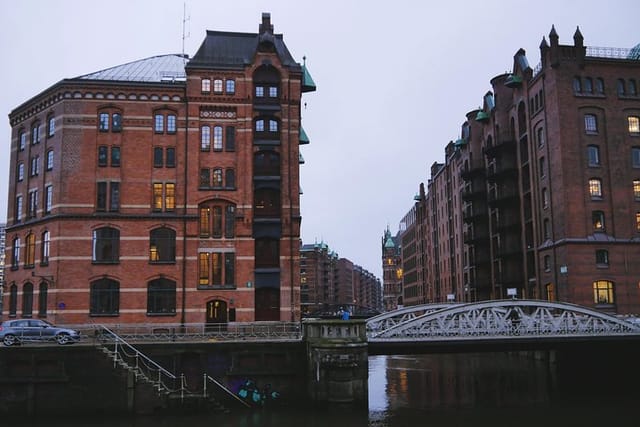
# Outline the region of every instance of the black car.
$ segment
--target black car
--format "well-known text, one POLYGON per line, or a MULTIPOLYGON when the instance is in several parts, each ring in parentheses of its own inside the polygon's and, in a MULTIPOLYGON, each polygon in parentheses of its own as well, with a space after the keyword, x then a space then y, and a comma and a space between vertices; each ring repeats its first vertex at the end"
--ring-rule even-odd
POLYGON ((55 341, 60 345, 76 342, 81 338, 80 333, 76 330, 55 326, 45 321, 36 319, 18 319, 5 321, 0 324, 0 338, 5 346, 10 346, 17 343, 30 342, 55 341))

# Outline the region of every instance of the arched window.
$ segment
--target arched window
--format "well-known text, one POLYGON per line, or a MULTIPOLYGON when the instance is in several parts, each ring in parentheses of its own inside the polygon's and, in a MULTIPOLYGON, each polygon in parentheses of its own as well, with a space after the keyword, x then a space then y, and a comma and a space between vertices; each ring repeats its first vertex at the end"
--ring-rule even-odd
POLYGON ((279 99, 280 76, 277 69, 270 65, 264 65, 257 68, 253 76, 255 98, 254 103, 277 103, 279 99))
POLYGON ((210 93, 211 91, 211 80, 208 78, 203 78, 201 81, 201 92, 204 93, 210 93))
POLYGON ((47 317, 47 310, 48 290, 48 286, 47 282, 43 281, 39 284, 38 307, 38 317, 47 317))
POLYGON ((199 206, 199 234, 203 239, 208 237, 217 238, 231 238, 235 238, 235 205, 222 200, 212 200, 214 201, 204 203, 199 206))
POLYGON ((214 128, 213 143, 213 150, 216 151, 222 151, 223 147, 223 130, 222 126, 215 126, 214 128))
POLYGON ((33 283, 28 282, 23 285, 22 306, 22 317, 32 317, 33 311, 33 283))
POLYGON ((175 262, 176 244, 176 234, 174 230, 166 227, 163 227, 152 230, 150 233, 150 241, 149 260, 152 262, 175 262))
POLYGON ((25 263, 25 267, 33 267, 35 263, 35 233, 29 233, 26 237, 26 242, 25 263))
POLYGON ((93 231, 93 236, 92 261, 96 263, 115 263, 119 262, 119 237, 120 233, 117 229, 109 227, 103 227, 93 231))
POLYGON ((9 293, 9 316, 11 317, 15 317, 17 312, 17 296, 18 294, 17 287, 14 283, 10 286, 9 293))
POLYGON ((92 282, 90 286, 90 315, 95 316, 113 316, 119 314, 119 283, 113 279, 104 278, 92 282))
POLYGON ((201 127, 201 151, 210 151, 211 143, 211 129, 210 127, 205 125, 201 127))
POLYGON ((614 283, 610 281, 605 280, 593 281, 594 301, 595 304, 614 304, 615 300, 614 289, 614 283))
POLYGON ((148 282, 147 309, 147 314, 161 314, 172 315, 176 313, 176 285, 175 281, 164 278, 159 278, 148 282))

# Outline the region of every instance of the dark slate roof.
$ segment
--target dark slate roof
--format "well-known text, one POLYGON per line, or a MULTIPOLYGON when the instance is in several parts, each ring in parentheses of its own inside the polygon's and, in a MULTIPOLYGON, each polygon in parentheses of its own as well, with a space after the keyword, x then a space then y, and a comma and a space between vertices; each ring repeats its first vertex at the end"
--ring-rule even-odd
POLYGON ((154 56, 109 68, 92 73, 77 77, 77 79, 88 80, 132 81, 139 82, 155 82, 178 81, 184 81, 186 77, 185 70, 185 64, 189 57, 179 54, 164 55, 154 56))
MULTIPOLYGON (((194 57, 189 61, 186 67, 191 68, 201 67, 208 68, 241 68, 252 63, 261 37, 265 38, 265 35, 249 33, 225 32, 208 30, 207 35, 194 57)), ((286 46, 284 42, 282 34, 276 34, 271 36, 270 40, 273 44, 280 60, 284 66, 289 67, 299 68, 300 66, 293 58, 286 46)))

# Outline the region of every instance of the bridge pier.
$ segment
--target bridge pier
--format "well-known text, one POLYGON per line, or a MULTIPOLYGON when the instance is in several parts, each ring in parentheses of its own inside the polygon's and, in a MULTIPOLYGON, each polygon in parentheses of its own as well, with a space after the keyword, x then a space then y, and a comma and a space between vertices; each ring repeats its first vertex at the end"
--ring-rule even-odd
POLYGON ((302 322, 307 355, 307 391, 309 399, 317 405, 327 405, 346 404, 366 409, 368 405, 368 356, 366 330, 366 324, 364 320, 310 320, 302 322))

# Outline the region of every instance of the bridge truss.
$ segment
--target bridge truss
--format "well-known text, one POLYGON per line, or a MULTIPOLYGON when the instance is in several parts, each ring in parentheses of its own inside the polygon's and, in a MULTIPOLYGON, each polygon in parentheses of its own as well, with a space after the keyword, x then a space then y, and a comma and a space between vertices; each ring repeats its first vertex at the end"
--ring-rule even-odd
POLYGON ((409 307, 370 318, 367 322, 367 333, 369 341, 407 341, 495 339, 511 338, 620 336, 625 335, 640 335, 640 326, 608 314, 574 304, 534 300, 494 300, 471 303, 429 304, 409 307))

